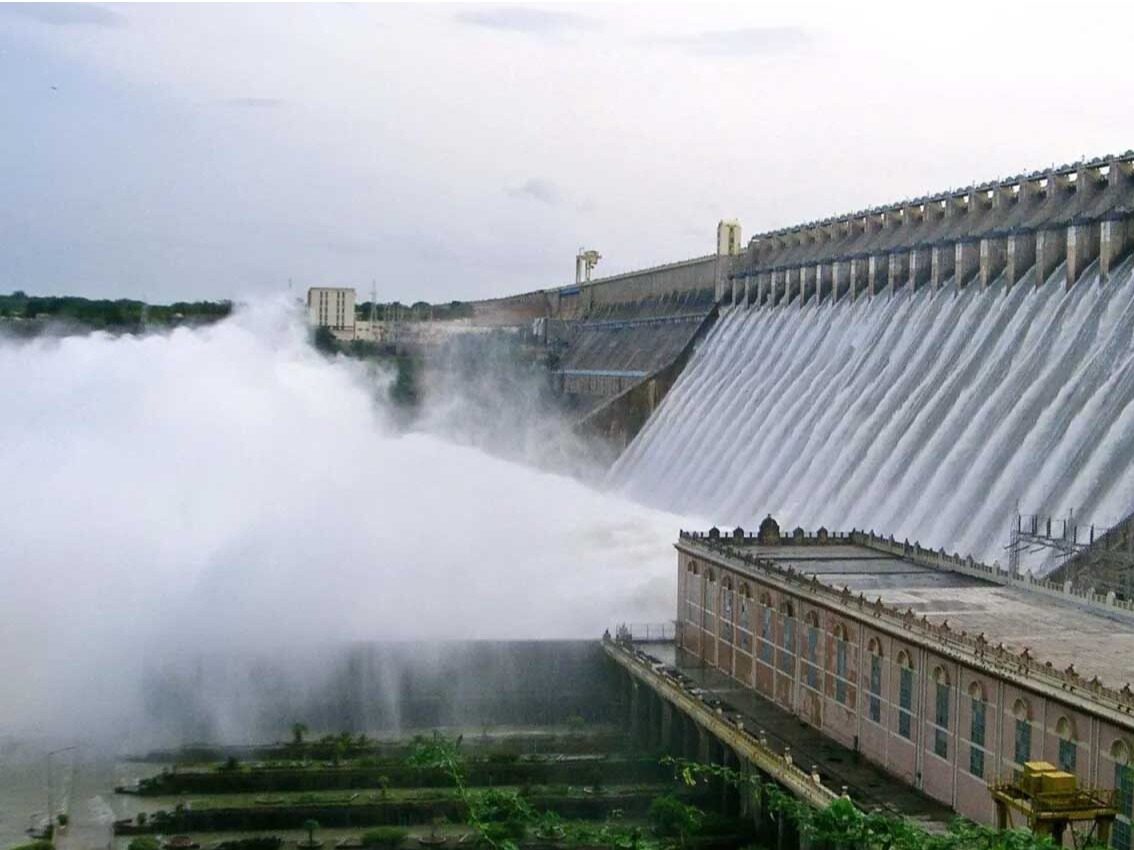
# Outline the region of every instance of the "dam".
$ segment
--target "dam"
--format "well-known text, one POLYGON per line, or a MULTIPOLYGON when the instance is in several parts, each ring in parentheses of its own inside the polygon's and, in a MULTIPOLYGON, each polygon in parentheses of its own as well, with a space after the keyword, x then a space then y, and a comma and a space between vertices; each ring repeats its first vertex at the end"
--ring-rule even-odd
POLYGON ((1016 512, 1064 517, 1103 528, 1120 524, 1134 509, 1134 379, 1130 368, 1134 327, 1134 152, 1068 164, 759 234, 740 246, 729 223, 721 222, 713 255, 493 302, 495 312, 511 302, 529 318, 538 311, 561 391, 580 417, 580 428, 614 443, 620 455, 606 477, 610 488, 656 507, 727 524, 754 524, 768 511, 792 516, 806 526, 875 529, 912 539, 939 541, 990 561, 999 559, 1016 512))

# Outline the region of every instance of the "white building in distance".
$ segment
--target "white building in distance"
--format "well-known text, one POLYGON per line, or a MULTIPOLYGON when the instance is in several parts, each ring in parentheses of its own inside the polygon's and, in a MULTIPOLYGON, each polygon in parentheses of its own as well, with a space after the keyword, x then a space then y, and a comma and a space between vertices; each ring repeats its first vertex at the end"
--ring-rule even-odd
POLYGON ((312 287, 308 289, 307 300, 308 320, 314 327, 327 327, 348 339, 353 338, 355 329, 355 309, 356 293, 353 288, 327 287, 312 287))

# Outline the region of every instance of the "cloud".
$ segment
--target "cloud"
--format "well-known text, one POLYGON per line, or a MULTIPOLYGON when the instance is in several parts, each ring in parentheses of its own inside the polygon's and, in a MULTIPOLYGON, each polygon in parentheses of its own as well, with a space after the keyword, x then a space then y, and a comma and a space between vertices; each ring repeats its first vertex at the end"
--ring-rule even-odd
POLYGON ((593 19, 573 13, 523 7, 502 7, 498 8, 466 11, 456 13, 455 19, 462 24, 498 30, 546 36, 558 35, 571 31, 594 29, 596 23, 593 19))
POLYGON ((780 27, 754 27, 715 31, 708 31, 688 36, 677 36, 658 39, 653 43, 674 46, 699 55, 736 57, 778 54, 797 52, 810 48, 814 42, 814 32, 801 27, 784 26, 780 27))
POLYGON ((254 109, 270 109, 277 108, 285 104, 284 100, 279 98, 261 97, 237 97, 227 99, 223 101, 226 105, 236 107, 254 109))
POLYGON ((518 186, 511 187, 506 190, 507 194, 513 198, 533 200, 553 206, 559 204, 561 200, 561 192, 553 182, 540 178, 530 178, 518 186))
POLYGON ((125 16, 105 6, 92 3, 0 3, 0 13, 24 16, 45 24, 56 26, 91 26, 111 28, 124 26, 128 21, 125 16))

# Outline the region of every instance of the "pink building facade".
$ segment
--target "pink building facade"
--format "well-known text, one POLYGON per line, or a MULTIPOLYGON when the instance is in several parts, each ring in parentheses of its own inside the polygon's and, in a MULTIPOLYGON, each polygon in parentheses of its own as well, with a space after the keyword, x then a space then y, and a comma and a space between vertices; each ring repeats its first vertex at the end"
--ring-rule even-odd
POLYGON ((906 626, 816 580, 806 581, 787 570, 749 567, 685 539, 679 545, 678 643, 683 649, 943 803, 975 821, 992 824, 996 815, 987 783, 1016 771, 1024 761, 1046 760, 1076 775, 1083 786, 1116 790, 1117 820, 1111 845, 1130 850, 1134 792, 1134 720, 1080 692, 1071 693, 1044 682, 1004 673, 1003 665, 984 664, 979 657, 965 657, 925 630, 906 626))

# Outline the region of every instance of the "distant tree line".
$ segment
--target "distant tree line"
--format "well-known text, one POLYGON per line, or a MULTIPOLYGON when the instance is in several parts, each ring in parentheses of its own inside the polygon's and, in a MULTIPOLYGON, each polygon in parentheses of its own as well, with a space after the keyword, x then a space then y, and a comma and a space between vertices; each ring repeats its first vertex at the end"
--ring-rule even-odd
POLYGON ((144 324, 164 325, 209 323, 225 318, 232 312, 233 306, 230 301, 212 301, 176 302, 166 305, 152 304, 130 299, 91 299, 75 296, 30 296, 21 290, 7 295, 0 294, 0 319, 19 320, 46 319, 80 324, 94 328, 123 329, 138 327, 144 324))
POLYGON ((378 303, 367 301, 356 304, 356 318, 362 320, 370 320, 372 305, 375 320, 382 321, 388 320, 419 321, 444 321, 457 319, 472 318, 474 314, 474 308, 472 304, 455 300, 448 303, 431 304, 422 300, 406 306, 400 302, 378 303))

